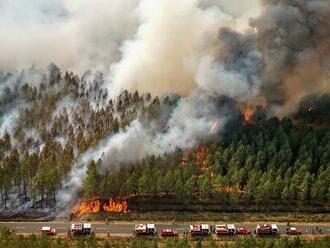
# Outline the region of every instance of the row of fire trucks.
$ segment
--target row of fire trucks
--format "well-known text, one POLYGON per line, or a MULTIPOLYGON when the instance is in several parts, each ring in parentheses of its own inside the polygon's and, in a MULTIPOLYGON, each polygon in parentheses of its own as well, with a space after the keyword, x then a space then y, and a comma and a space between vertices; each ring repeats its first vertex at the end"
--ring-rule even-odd
MULTIPOLYGON (((217 225, 213 228, 207 224, 195 224, 190 226, 189 233, 184 233, 193 236, 207 236, 214 232, 217 236, 227 235, 251 235, 252 233, 250 228, 246 227, 240 227, 236 228, 234 224, 221 224, 217 225)), ((260 236, 266 235, 273 236, 280 235, 279 230, 276 224, 258 224, 255 230, 254 229, 254 234, 260 236)), ((156 229, 155 224, 136 224, 134 230, 134 234, 138 236, 147 235, 156 235, 157 233, 156 229)), ((301 235, 302 233, 301 229, 292 226, 288 226, 286 230, 286 235, 301 235)), ((162 229, 160 233, 162 237, 169 236, 177 236, 178 232, 173 229, 162 229)))
MULTIPOLYGON (((246 227, 240 227, 236 228, 234 224, 218 224, 213 227, 206 224, 193 224, 195 225, 190 225, 188 233, 186 232, 183 234, 189 234, 192 236, 207 236, 213 233, 219 236, 228 235, 228 236, 237 235, 251 235, 252 233, 250 228, 246 227)), ((78 224, 71 224, 70 229, 67 233, 71 236, 82 235, 90 235, 93 231, 91 223, 80 223, 78 224)), ((266 235, 270 235, 275 236, 280 234, 278 228, 276 224, 258 224, 254 230, 254 234, 260 236, 266 235)), ((138 236, 142 236, 157 235, 157 232, 155 224, 136 224, 134 228, 134 235, 138 236)), ((168 228, 169 229, 161 229, 160 235, 164 237, 171 236, 178 236, 178 232, 176 230, 168 228)), ((301 229, 291 226, 287 226, 286 233, 288 235, 301 235, 302 233, 301 229)), ((54 227, 44 226, 41 230, 42 233, 48 235, 56 235, 56 230, 54 227)))
MULTIPOLYGON (((88 223, 77 223, 75 224, 71 224, 69 231, 68 229, 68 233, 70 236, 87 235, 88 235, 92 233, 93 232, 92 228, 92 224, 88 223)), ((49 235, 52 236, 56 235, 57 231, 56 228, 48 226, 43 226, 41 230, 41 233, 45 235, 49 235)))

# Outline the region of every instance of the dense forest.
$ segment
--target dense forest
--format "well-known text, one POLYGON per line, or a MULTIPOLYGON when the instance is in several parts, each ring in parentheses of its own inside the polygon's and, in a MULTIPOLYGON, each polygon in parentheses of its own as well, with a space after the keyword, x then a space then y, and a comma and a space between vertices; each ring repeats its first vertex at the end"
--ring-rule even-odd
MULTIPOLYGON (((8 106, 13 106, 20 111, 19 118, 15 119, 15 123, 11 123, 11 130, 6 130, 0 140, 0 190, 2 202, 5 208, 11 192, 17 192, 11 198, 18 199, 22 203, 32 200, 34 204, 38 200, 42 207, 54 203, 57 191, 61 185, 62 180, 66 177, 74 164, 74 161, 90 147, 94 147, 102 138, 115 133, 126 126, 133 120, 142 115, 146 118, 155 118, 158 109, 162 106, 172 106, 175 102, 176 97, 152 98, 150 94, 141 95, 137 92, 130 93, 125 90, 117 97, 106 102, 107 92, 101 87, 103 80, 101 75, 94 75, 92 81, 88 81, 89 73, 80 78, 72 73, 67 73, 63 76, 56 66, 52 64, 48 78, 45 74, 42 83, 37 86, 32 86, 26 83, 24 73, 15 79, 15 86, 5 88, 5 93, 0 102, 0 106, 4 109, 8 106), (18 101, 22 101, 25 103, 20 105, 18 101)), ((13 77, 13 75, 4 75, 2 81, 7 77, 13 77)), ((14 110, 9 108, 9 112, 14 110)), ((2 117, 6 117, 5 112, 2 117)))
MULTIPOLYGON (((324 121, 324 113, 327 109, 324 104, 317 118, 319 102, 308 101, 308 105, 301 104, 301 111, 290 119, 260 118, 247 122, 243 121, 237 130, 231 130, 230 138, 207 141, 201 141, 201 145, 194 149, 184 150, 178 148, 176 152, 159 156, 152 156, 133 163, 121 164, 119 170, 100 171, 101 160, 89 162, 86 178, 83 185, 82 195, 87 199, 97 195, 103 198, 116 197, 127 198, 138 195, 150 196, 169 195, 182 199, 193 199, 214 200, 220 203, 233 203, 242 202, 246 204, 274 201, 322 204, 330 203, 330 129, 324 121)), ((29 84, 24 73, 15 78, 15 83, 5 88, 5 94, 1 97, 0 105, 4 112, 0 116, 5 117, 7 112, 18 110, 19 114, 10 130, 5 130, 0 138, 0 188, 2 208, 10 207, 14 200, 21 204, 32 201, 32 207, 52 207, 56 201, 56 193, 79 157, 90 148, 96 146, 100 140, 126 127, 136 118, 143 118, 144 122, 160 122, 165 109, 172 109, 180 98, 174 95, 155 97, 145 93, 123 91, 116 98, 108 98, 108 93, 103 86, 104 82, 101 74, 91 76, 88 72, 82 78, 67 72, 63 75, 55 65, 51 65, 48 74, 42 75, 42 83, 37 85, 29 84)), ((13 75, 1 75, 1 81, 9 80, 13 75)))
POLYGON ((165 194, 174 195, 181 199, 200 198, 208 200, 213 198, 218 199, 219 203, 240 202, 248 203, 255 202, 268 202, 275 200, 285 202, 302 202, 325 203, 330 201, 330 129, 316 129, 306 126, 294 126, 290 120, 279 121, 275 118, 260 124, 249 124, 227 144, 221 143, 214 143, 202 145, 194 150, 185 152, 179 151, 175 154, 168 155, 163 157, 150 157, 136 163, 124 166, 118 173, 97 174, 98 164, 91 160, 89 165, 88 176, 85 181, 85 196, 89 197, 98 194, 102 196, 115 195, 123 197, 133 195, 156 195, 165 194))
POLYGON ((80 238, 75 240, 71 240, 64 238, 50 238, 46 236, 38 236, 34 234, 27 236, 19 235, 6 228, 2 228, 0 236, 0 247, 17 248, 23 247, 28 248, 32 247, 37 248, 67 248, 71 247, 82 248, 129 248, 155 248, 159 247, 170 248, 188 248, 192 247, 201 248, 216 248, 220 247, 227 248, 253 248, 258 247, 281 248, 322 248, 329 247, 330 243, 329 237, 313 240, 302 240, 298 237, 293 239, 284 238, 270 239, 258 239, 250 237, 228 241, 221 241, 208 238, 204 240, 198 239, 194 240, 185 238, 180 239, 176 238, 160 239, 146 239, 140 238, 118 239, 99 239, 94 236, 80 238))

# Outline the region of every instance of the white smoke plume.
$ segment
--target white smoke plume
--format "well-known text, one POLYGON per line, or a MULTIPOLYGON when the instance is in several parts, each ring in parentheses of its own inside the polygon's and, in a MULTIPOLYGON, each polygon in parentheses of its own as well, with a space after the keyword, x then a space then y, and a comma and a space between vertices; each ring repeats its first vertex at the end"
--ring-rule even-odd
POLYGON ((90 69, 107 69, 111 63, 119 59, 121 43, 133 35, 138 24, 135 12, 137 0, 97 0, 93 1, 85 0, 45 0, 0 0, 0 51, 1 55, 0 66, 3 70, 17 70, 35 65, 44 68, 52 61, 64 69, 76 71, 82 73, 90 69))
MULTIPOLYGON (((242 71, 227 70, 224 63, 218 63, 219 40, 218 35, 219 27, 233 28, 245 30, 247 24, 247 20, 236 19, 221 9, 221 1, 211 4, 211 1, 184 0, 178 2, 173 0, 164 1, 142 0, 138 5, 135 12, 139 20, 139 25, 134 36, 123 43, 121 59, 116 63, 112 64, 109 76, 109 93, 115 95, 123 88, 131 90, 148 91, 157 94, 169 92, 175 92, 184 96, 166 121, 166 130, 159 133, 152 124, 146 125, 138 119, 132 122, 129 127, 116 134, 101 141, 97 148, 87 151, 76 164, 63 188, 58 194, 61 204, 68 204, 80 188, 86 175, 88 161, 101 158, 103 169, 112 169, 124 162, 130 162, 139 160, 149 155, 161 155, 167 152, 172 152, 178 148, 190 148, 196 146, 200 141, 212 138, 217 132, 210 132, 213 123, 217 122, 217 131, 222 130, 231 118, 238 118, 239 112, 227 98, 219 100, 221 96, 225 95, 239 99, 246 99, 258 93, 259 82, 251 80, 248 76, 252 73, 249 68, 254 66, 253 58, 259 59, 259 53, 251 51, 245 52, 251 45, 246 48, 239 49, 244 53, 243 58, 233 58, 233 60, 242 61, 246 64, 242 66, 242 71), (214 85, 221 78, 223 87, 214 85)), ((222 45, 229 45, 223 41, 222 45)))
POLYGON ((103 158, 103 169, 108 169, 121 163, 137 160, 152 154, 158 155, 172 151, 178 147, 184 148, 194 146, 202 139, 211 139, 215 134, 208 131, 216 120, 220 134, 232 118, 240 116, 231 101, 242 101, 252 105, 264 103, 265 107, 275 109, 274 113, 289 113, 302 96, 312 93, 329 90, 329 70, 330 4, 328 0, 293 1, 285 0, 230 0, 97 0, 93 1, 81 0, 54 1, 28 0, 23 3, 17 0, 0 0, 0 51, 3 56, 0 59, 0 67, 6 70, 21 68, 34 64, 44 67, 52 61, 64 69, 82 72, 89 69, 103 71, 106 75, 106 82, 110 95, 114 96, 123 89, 136 90, 160 95, 166 93, 173 92, 181 95, 179 102, 166 121, 166 130, 160 132, 151 124, 147 125, 140 119, 133 121, 128 127, 117 134, 106 138, 94 149, 90 150, 80 158, 59 195, 63 202, 73 198, 75 192, 81 187, 86 171, 86 165, 89 160, 103 158))
POLYGON ((234 25, 234 19, 243 26, 247 24, 249 15, 247 13, 253 12, 258 7, 258 0, 246 0, 244 12, 237 7, 240 0, 230 1, 234 4, 229 4, 222 0, 189 0, 177 1, 169 0, 165 1, 135 0, 65 0, 24 0, 0 0, 0 7, 0 68, 7 71, 28 68, 32 65, 44 68, 52 61, 63 70, 73 70, 81 74, 88 70, 100 70, 106 73, 112 71, 109 77, 115 81, 114 88, 134 88, 155 93, 173 92, 186 93, 195 86, 193 81, 194 73, 190 65, 208 45, 209 36, 213 36, 220 25, 234 25), (148 74, 144 71, 148 68, 148 74))

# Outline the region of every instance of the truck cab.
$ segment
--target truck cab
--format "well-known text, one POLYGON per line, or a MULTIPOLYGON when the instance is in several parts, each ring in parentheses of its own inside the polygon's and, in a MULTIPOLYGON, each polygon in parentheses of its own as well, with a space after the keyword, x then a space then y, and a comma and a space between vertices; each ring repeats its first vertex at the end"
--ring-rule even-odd
POLYGON ((71 224, 71 226, 70 231, 72 235, 88 235, 92 233, 92 224, 88 223, 73 223, 75 224, 71 224))
POLYGON ((134 234, 139 236, 140 235, 155 235, 157 233, 156 229, 155 224, 136 224, 134 228, 134 234))
POLYGON ((41 233, 45 235, 49 235, 53 236, 51 235, 56 235, 56 228, 55 228, 48 226, 43 226, 41 229, 41 233))
POLYGON ((272 234, 275 235, 279 234, 279 230, 276 224, 271 224, 272 230, 272 234))
POLYGON ((205 236, 209 235, 211 231, 210 232, 210 228, 208 224, 197 224, 193 225, 190 225, 190 235, 195 236, 205 236))

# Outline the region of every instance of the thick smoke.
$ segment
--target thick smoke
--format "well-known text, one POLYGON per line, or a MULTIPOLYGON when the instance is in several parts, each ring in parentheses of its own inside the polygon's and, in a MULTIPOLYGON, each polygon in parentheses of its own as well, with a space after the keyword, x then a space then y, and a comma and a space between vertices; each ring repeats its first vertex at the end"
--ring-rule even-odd
POLYGON ((88 69, 101 70, 107 75, 107 85, 110 95, 114 96, 123 89, 136 90, 158 94, 173 92, 181 95, 176 107, 165 117, 163 125, 167 128, 159 130, 156 123, 147 123, 139 118, 115 135, 105 138, 95 149, 91 149, 79 159, 59 195, 65 204, 80 188, 86 173, 86 165, 89 160, 103 158, 102 169, 114 168, 122 163, 138 160, 150 155, 159 155, 173 151, 178 147, 183 148, 193 147, 202 140, 210 140, 216 136, 221 135, 232 119, 239 119, 240 115, 234 104, 238 101, 252 106, 263 105, 268 111, 268 115, 284 115, 293 111, 300 99, 311 93, 320 93, 329 91, 330 57, 330 2, 326 0, 251 0, 247 1, 203 0, 141 0, 51 1, 31 0, 20 3, 15 0, 2 0, 0 4, 0 51, 4 59, 0 59, 0 68, 9 69, 26 67, 34 63, 43 66, 53 61, 62 68, 76 70, 82 72, 88 69), (210 132, 209 128, 215 126, 218 132, 210 132))
POLYGON ((262 80, 263 84, 262 96, 265 97, 268 104, 274 104, 278 105, 277 114, 283 115, 289 113, 294 110, 301 98, 308 94, 325 92, 329 90, 330 54, 330 2, 327 0, 311 0, 307 1, 295 0, 263 0, 264 9, 261 16, 251 21, 251 25, 256 29, 256 33, 259 49, 263 56, 262 80))
MULTIPOLYGON (((102 155, 103 167, 109 168, 123 162, 133 161, 152 154, 160 155, 178 148, 192 147, 203 139, 209 139, 213 136, 208 130, 214 121, 218 122, 217 126, 221 132, 230 118, 237 117, 235 108, 222 103, 218 105, 216 99, 226 96, 236 101, 248 103, 255 106, 261 104, 268 108, 270 114, 281 114, 291 112, 301 98, 307 94, 327 90, 328 86, 327 82, 329 74, 329 33, 330 3, 326 1, 263 1, 261 15, 250 20, 250 27, 244 25, 246 19, 236 19, 219 9, 218 1, 199 2, 186 0, 178 2, 165 1, 159 2, 146 0, 139 3, 137 10, 138 17, 141 23, 133 39, 126 41, 122 49, 122 59, 117 63, 112 65, 110 77, 111 82, 110 89, 116 92, 121 88, 136 89, 161 93, 173 90, 184 96, 167 121, 167 131, 154 133, 149 127, 143 126, 139 120, 134 121, 127 129, 107 139, 97 150, 102 155)), ((68 182, 69 188, 77 189, 74 183, 81 182, 84 173, 73 175, 74 181, 68 182)), ((81 163, 80 171, 86 171, 85 163, 81 163)))
MULTIPOLYGON (((190 148, 196 146, 199 142, 211 139, 221 131, 231 119, 238 119, 240 114, 231 98, 246 99, 255 95, 259 87, 259 82, 253 76, 254 71, 253 66, 258 66, 260 59, 258 52, 254 51, 255 43, 251 42, 252 38, 238 37, 241 47, 237 53, 242 55, 233 56, 230 52, 219 54, 224 46, 232 50, 236 47, 229 48, 232 41, 218 35, 219 26, 230 28, 238 27, 243 28, 244 22, 224 13, 217 5, 208 5, 205 0, 202 7, 201 2, 193 0, 173 1, 159 1, 146 0, 138 2, 137 13, 141 23, 133 39, 126 41, 122 49, 122 57, 120 61, 112 66, 110 77, 110 93, 115 94, 122 88, 134 90, 149 91, 159 94, 173 91, 184 96, 179 101, 176 107, 165 121, 166 130, 158 131, 157 125, 145 124, 143 120, 138 119, 132 122, 129 127, 114 135, 103 140, 96 149, 92 149, 82 156, 58 196, 64 203, 71 200, 73 196, 81 186, 86 173, 86 162, 92 159, 103 158, 102 169, 112 169, 124 162, 130 162, 138 160, 150 155, 162 155, 167 152, 172 152, 178 148, 190 148), (222 79, 223 88, 213 85, 222 79), (210 132, 210 128, 215 122, 217 130, 210 132), (216 75, 221 69, 221 76, 216 75)), ((237 35, 228 30, 228 34, 233 35, 235 40, 237 35)))
POLYGON ((23 1, 17 0, 0 0, 0 7, 0 68, 7 70, 16 70, 28 67, 34 64, 39 67, 45 68, 50 62, 54 62, 63 69, 76 71, 82 73, 91 69, 107 70, 111 63, 120 59, 120 47, 123 41, 131 37, 138 25, 135 10, 138 0, 77 0, 27 0, 23 1))

